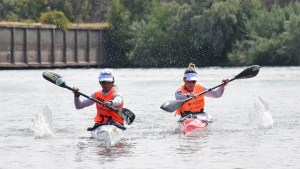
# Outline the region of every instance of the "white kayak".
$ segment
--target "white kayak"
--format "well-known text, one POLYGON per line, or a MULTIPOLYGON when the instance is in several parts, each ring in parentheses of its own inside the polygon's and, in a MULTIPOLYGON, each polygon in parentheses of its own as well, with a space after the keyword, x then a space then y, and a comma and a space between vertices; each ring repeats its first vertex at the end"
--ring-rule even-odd
POLYGON ((185 135, 190 135, 204 128, 209 124, 207 123, 212 123, 212 117, 208 115, 205 113, 201 114, 195 115, 190 115, 186 116, 178 121, 179 123, 180 129, 184 134, 185 135))
POLYGON ((91 131, 91 136, 96 139, 102 142, 106 145, 109 146, 113 146, 119 141, 120 137, 123 132, 123 130, 113 125, 103 125, 101 126, 100 126, 94 130, 91 131))

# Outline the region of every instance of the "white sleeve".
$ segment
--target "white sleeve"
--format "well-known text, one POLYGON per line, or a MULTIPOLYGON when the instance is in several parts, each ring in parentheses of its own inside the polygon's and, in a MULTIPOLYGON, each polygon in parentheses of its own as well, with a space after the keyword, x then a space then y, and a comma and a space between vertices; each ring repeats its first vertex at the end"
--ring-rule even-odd
POLYGON ((89 99, 84 99, 82 102, 79 97, 74 97, 74 104, 76 109, 80 109, 93 105, 95 102, 89 99))
POLYGON ((115 98, 112 100, 113 105, 112 103, 113 108, 114 107, 120 106, 123 102, 123 98, 121 94, 119 93, 115 93, 113 97, 115 98))
MULTIPOLYGON (((224 85, 223 85, 219 87, 206 93, 205 96, 214 98, 218 98, 222 96, 224 91, 224 87, 225 89, 224 85)), ((209 90, 209 88, 204 87, 204 90, 209 90)))
POLYGON ((176 100, 184 100, 188 98, 188 96, 183 93, 183 92, 179 90, 175 92, 175 96, 176 100))

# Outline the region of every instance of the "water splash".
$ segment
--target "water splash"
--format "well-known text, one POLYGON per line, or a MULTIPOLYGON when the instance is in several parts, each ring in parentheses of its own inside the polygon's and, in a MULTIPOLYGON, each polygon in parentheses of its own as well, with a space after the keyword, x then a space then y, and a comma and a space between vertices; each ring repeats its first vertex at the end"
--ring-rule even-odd
POLYGON ((273 119, 269 111, 269 107, 268 103, 259 96, 258 96, 255 102, 254 107, 254 111, 249 113, 248 118, 249 116, 249 123, 251 127, 256 129, 259 128, 269 128, 273 127, 274 120, 273 119))
POLYGON ((32 123, 33 121, 33 129, 35 137, 36 138, 40 139, 47 138, 53 138, 53 124, 52 113, 48 106, 43 106, 45 107, 41 107, 34 115, 33 113, 32 123))

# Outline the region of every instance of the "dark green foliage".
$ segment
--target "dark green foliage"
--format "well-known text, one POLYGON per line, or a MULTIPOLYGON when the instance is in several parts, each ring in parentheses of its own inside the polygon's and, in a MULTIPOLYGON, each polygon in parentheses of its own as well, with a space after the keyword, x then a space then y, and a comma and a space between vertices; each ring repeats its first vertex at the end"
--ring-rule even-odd
POLYGON ((225 65, 227 60, 227 54, 231 49, 236 40, 241 39, 244 35, 245 22, 254 12, 253 11, 260 7, 260 3, 254 0, 250 2, 246 0, 241 1, 237 0, 223 1, 214 2, 210 0, 198 1, 190 5, 174 3, 161 3, 153 8, 147 20, 132 23, 130 31, 132 37, 128 42, 135 47, 130 52, 128 56, 133 64, 138 66, 157 67, 183 66, 191 62, 202 66, 213 65, 225 65))
POLYGON ((180 15, 180 12, 184 11, 185 6, 181 6, 175 3, 162 3, 153 7, 152 12, 149 16, 147 21, 143 20, 139 22, 134 22, 130 28, 131 38, 128 42, 134 47, 128 55, 130 60, 134 66, 153 67, 159 67, 176 65, 175 63, 180 59, 176 58, 180 55, 175 51, 182 50, 177 48, 179 46, 175 46, 176 41, 179 41, 178 37, 175 39, 173 39, 174 36, 170 30, 171 27, 178 19, 180 15))
POLYGON ((68 10, 70 13, 70 14, 69 18, 74 22, 78 23, 83 21, 84 15, 85 17, 88 13, 89 1, 87 0, 65 0, 65 7, 68 7, 64 10, 68 10))
POLYGON ((41 13, 47 11, 48 4, 48 0, 16 0, 16 6, 14 10, 18 17, 22 20, 31 20, 38 21, 38 19, 41 13))
POLYGON ((13 20, 14 17, 16 17, 14 13, 13 12, 15 4, 15 0, 0 0, 0 20, 13 20))
POLYGON ((272 0, 156 0, 31 0, 0 0, 0 19, 18 21, 37 21, 40 16, 40 22, 59 25, 65 30, 69 18, 72 22, 98 21, 107 18, 109 27, 105 34, 105 50, 107 58, 103 58, 106 66, 115 67, 128 67, 132 66, 143 67, 185 67, 188 63, 192 62, 200 66, 246 65, 254 64, 267 65, 300 65, 300 36, 299 23, 300 9, 299 4, 295 3, 296 0, 286 0, 282 1, 272 0), (109 6, 107 15, 101 16, 107 10, 107 6, 109 6), (53 11, 62 11, 65 15, 60 14, 53 11))
POLYGON ((247 23, 246 28, 248 31, 247 37, 237 44, 236 47, 231 54, 229 54, 230 63, 234 65, 254 64, 267 65, 299 65, 299 39, 300 31, 299 26, 300 4, 292 4, 284 8, 280 7, 274 7, 271 11, 261 10, 258 17, 250 19, 247 23))
POLYGON ((284 58, 282 63, 285 65, 299 65, 300 63, 300 16, 299 14, 297 15, 291 15, 290 19, 289 20, 285 22, 285 32, 283 32, 281 40, 282 44, 281 48, 277 51, 279 56, 280 55, 283 59, 284 58))
POLYGON ((109 14, 109 19, 108 17, 109 25, 109 29, 105 38, 105 46, 107 53, 107 58, 103 59, 106 61, 105 65, 111 67, 122 67, 129 66, 128 57, 127 59, 126 53, 128 53, 130 49, 130 47, 128 43, 125 42, 129 39, 129 32, 128 34, 129 27, 128 29, 129 25, 128 17, 125 10, 124 6, 121 4, 120 0, 113 0, 108 12, 109 14))
POLYGON ((221 1, 213 3, 210 8, 206 9, 199 15, 193 16, 192 23, 192 27, 195 31, 194 36, 194 42, 201 52, 203 62, 208 65, 222 65, 226 64, 227 60, 227 54, 232 48, 237 39, 241 39, 244 35, 245 23, 251 15, 248 13, 253 13, 252 10, 256 10, 260 6, 256 6, 256 1, 236 0, 229 0, 227 1, 221 1))
POLYGON ((119 2, 123 5, 127 12, 128 18, 130 22, 143 20, 147 19, 148 15, 152 12, 153 5, 157 3, 156 0, 123 0, 119 2))

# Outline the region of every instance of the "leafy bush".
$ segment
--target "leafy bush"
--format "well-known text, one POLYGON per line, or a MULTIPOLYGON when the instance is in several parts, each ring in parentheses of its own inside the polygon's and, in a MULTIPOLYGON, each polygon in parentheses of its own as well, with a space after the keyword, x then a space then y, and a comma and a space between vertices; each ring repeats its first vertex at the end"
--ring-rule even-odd
POLYGON ((66 30, 68 26, 70 23, 70 21, 66 17, 63 12, 59 11, 48 11, 50 12, 46 12, 41 15, 39 19, 39 22, 45 24, 54 24, 58 26, 60 28, 64 30, 66 30))
POLYGON ((262 10, 258 16, 259 17, 253 17, 246 25, 246 29, 248 33, 245 39, 237 43, 235 47, 232 52, 228 56, 229 60, 232 65, 258 64, 265 65, 295 65, 299 64, 299 44, 300 28, 299 30, 300 22, 300 4, 291 4, 288 6, 283 8, 278 6, 273 8, 271 11, 262 10))
POLYGON ((299 51, 300 45, 300 38, 299 40, 300 34, 300 16, 298 15, 292 15, 289 20, 285 22, 285 27, 286 31, 282 34, 282 40, 281 38, 282 44, 282 46, 278 52, 281 55, 285 58, 284 62, 285 66, 286 64, 291 65, 299 65, 300 63, 300 49, 299 51))
POLYGON ((107 58, 103 59, 105 60, 105 66, 114 67, 124 67, 128 66, 128 58, 126 57, 126 53, 130 50, 130 46, 126 43, 126 41, 129 37, 128 32, 128 25, 130 25, 129 21, 128 20, 128 15, 125 9, 120 0, 113 0, 108 10, 108 21, 109 29, 105 38, 105 46, 107 54, 107 58))
POLYGON ((170 28, 178 19, 177 15, 180 13, 180 9, 183 7, 174 3, 162 3, 158 5, 154 5, 152 11, 147 20, 142 20, 138 22, 133 22, 129 30, 131 34, 131 38, 128 42, 133 46, 133 48, 128 55, 131 62, 134 66, 147 67, 164 67, 174 65, 178 59, 174 58, 178 55, 178 49, 175 45, 176 42, 172 40, 172 36, 170 34, 170 28))
POLYGON ((18 16, 18 20, 33 20, 37 21, 38 20, 38 16, 43 12, 47 11, 48 4, 48 0, 15 0, 15 7, 13 10, 16 14, 18 16))

